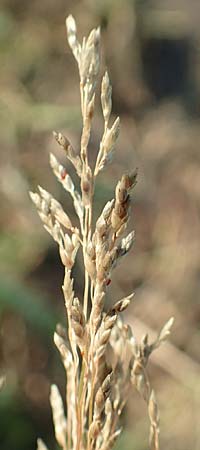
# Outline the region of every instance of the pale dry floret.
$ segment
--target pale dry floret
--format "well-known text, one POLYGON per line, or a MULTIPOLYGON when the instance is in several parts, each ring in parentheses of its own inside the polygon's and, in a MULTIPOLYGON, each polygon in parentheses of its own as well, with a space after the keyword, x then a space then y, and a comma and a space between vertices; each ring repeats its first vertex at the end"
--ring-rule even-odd
POLYGON ((57 386, 56 385, 52 385, 51 387, 50 400, 52 410, 54 426, 55 430, 55 436, 58 443, 63 449, 63 450, 67 449, 66 444, 67 421, 64 412, 64 408, 62 399, 59 391, 57 386))
POLYGON ((117 117, 111 128, 106 127, 103 137, 101 142, 96 164, 94 175, 97 176, 100 171, 109 163, 112 161, 113 153, 114 153, 115 145, 119 135, 120 127, 120 121, 119 117, 117 117))
POLYGON ((79 218, 82 227, 84 211, 83 209, 83 205, 80 194, 79 193, 75 188, 74 184, 71 178, 64 167, 57 161, 56 157, 52 154, 50 154, 50 164, 54 173, 59 181, 63 186, 66 191, 70 194, 73 200, 75 211, 79 218))
POLYGON ((54 342, 60 353, 63 361, 63 364, 66 370, 68 377, 68 370, 69 372, 72 366, 73 362, 73 361, 71 352, 68 347, 66 340, 56 332, 54 334, 54 342))
POLYGON ((112 107, 112 87, 109 78, 108 72, 106 71, 104 76, 102 80, 101 91, 101 101, 103 114, 105 122, 105 127, 107 127, 111 113, 112 107))
POLYGON ((65 151, 65 153, 67 157, 71 162, 75 168, 78 175, 81 176, 82 172, 82 164, 81 160, 79 156, 75 154, 74 150, 67 138, 59 132, 53 131, 53 134, 55 138, 58 143, 65 151))
POLYGON ((37 450, 48 450, 47 446, 45 444, 42 439, 38 438, 37 441, 37 450))
MULTIPOLYGON (((114 198, 106 203, 94 226, 92 222, 93 201, 96 178, 112 159, 115 150, 120 128, 120 121, 118 117, 109 126, 112 110, 112 89, 108 73, 103 76, 101 87, 101 101, 104 123, 104 128, 95 164, 91 167, 88 150, 95 104, 95 93, 100 63, 100 28, 95 28, 80 44, 77 37, 76 23, 73 17, 69 16, 66 21, 68 42, 78 65, 80 80, 80 90, 82 121, 82 130, 79 154, 74 150, 73 146, 61 132, 53 132, 55 139, 74 168, 79 178, 80 185, 76 187, 69 173, 53 154, 50 155, 50 165, 58 180, 71 197, 76 214, 79 220, 79 228, 75 227, 61 205, 50 193, 39 186, 38 193, 30 193, 31 198, 46 229, 58 245, 62 263, 65 271, 63 289, 67 320, 67 331, 59 324, 54 335, 54 342, 60 354, 66 373, 66 405, 64 406, 62 398, 56 385, 52 385, 50 399, 52 409, 56 440, 63 450, 110 450, 121 432, 119 425, 120 416, 128 398, 130 389, 134 387, 146 402, 150 423, 150 450, 159 450, 159 415, 155 395, 150 385, 146 369, 150 355, 168 337, 173 321, 172 317, 162 329, 155 341, 149 344, 148 335, 144 336, 138 345, 129 325, 124 324, 121 315, 132 301, 133 293, 117 301, 113 299, 112 304, 106 313, 104 309, 107 291, 111 282, 113 271, 120 260, 131 250, 135 237, 134 230, 124 235, 127 228, 130 216, 131 194, 137 180, 137 169, 129 174, 123 174, 116 187, 114 198), (82 249, 84 273, 84 284, 83 301, 74 291, 73 271, 77 252, 82 249)), ((37 439, 37 450, 46 450, 47 448, 41 439, 37 439)))

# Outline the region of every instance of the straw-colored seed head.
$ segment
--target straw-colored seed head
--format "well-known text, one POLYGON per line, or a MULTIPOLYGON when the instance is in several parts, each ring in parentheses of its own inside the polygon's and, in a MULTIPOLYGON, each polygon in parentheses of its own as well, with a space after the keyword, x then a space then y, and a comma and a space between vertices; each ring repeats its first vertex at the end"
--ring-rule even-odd
MULTIPOLYGON (((134 241, 134 230, 122 237, 128 225, 131 202, 131 192, 137 181, 137 170, 129 174, 124 174, 116 185, 114 199, 107 202, 94 225, 92 221, 93 203, 96 178, 99 174, 112 160, 120 130, 120 121, 119 116, 109 125, 112 109, 112 88, 108 73, 104 74, 101 85, 101 101, 104 123, 104 128, 99 145, 99 149, 94 167, 90 163, 89 145, 95 108, 96 87, 100 64, 100 28, 95 28, 80 43, 77 37, 77 26, 71 14, 66 20, 68 43, 77 62, 80 80, 80 90, 82 121, 83 125, 80 143, 80 151, 76 152, 66 136, 59 132, 53 131, 54 138, 64 153, 67 161, 76 172, 75 179, 69 169, 61 164, 54 155, 50 153, 50 165, 54 174, 64 190, 68 193, 77 216, 78 225, 74 225, 60 203, 47 191, 39 185, 37 193, 30 192, 30 196, 43 223, 44 227, 58 245, 61 261, 64 267, 64 281, 62 286, 67 316, 67 332, 62 326, 58 326, 54 335, 54 342, 61 356, 66 375, 66 409, 57 386, 52 384, 50 396, 56 440, 62 450, 111 450, 121 431, 118 427, 120 416, 123 410, 131 384, 140 393, 147 405, 150 423, 150 442, 151 450, 159 450, 159 414, 156 400, 147 375, 147 367, 149 356, 169 335, 173 321, 172 317, 163 327, 155 340, 151 343, 146 334, 138 344, 129 326, 124 323, 120 316, 130 304, 133 294, 116 301, 112 301, 110 309, 105 314, 104 304, 111 280, 112 272, 120 259, 130 251, 134 241), (74 284, 73 271, 79 247, 82 251, 82 259, 84 276, 83 299, 82 298, 82 283, 78 298, 74 291, 74 284), (68 414, 65 418, 65 408, 68 414)), ((48 450, 42 440, 38 438, 36 450, 48 450)))

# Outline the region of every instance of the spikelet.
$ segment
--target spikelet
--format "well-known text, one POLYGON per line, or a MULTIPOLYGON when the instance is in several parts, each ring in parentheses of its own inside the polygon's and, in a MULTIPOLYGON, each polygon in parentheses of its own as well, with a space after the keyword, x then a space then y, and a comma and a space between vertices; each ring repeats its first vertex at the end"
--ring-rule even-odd
POLYGON ((79 63, 80 59, 81 49, 81 47, 76 36, 77 31, 76 28, 76 24, 74 19, 72 15, 69 15, 66 20, 66 25, 68 37, 68 41, 69 45, 71 48, 74 56, 78 63, 79 63))
POLYGON ((82 224, 84 211, 83 213, 83 206, 82 201, 80 195, 76 189, 75 190, 74 184, 71 178, 64 167, 57 161, 56 157, 52 154, 50 154, 50 164, 54 173, 56 176, 58 180, 63 186, 66 191, 70 194, 73 200, 74 206, 76 213, 78 216, 81 224, 82 224))
POLYGON ((110 450, 114 445, 117 439, 120 435, 122 431, 122 428, 118 429, 112 434, 111 435, 107 441, 106 443, 106 440, 104 444, 101 448, 101 450, 110 450))
POLYGON ((45 444, 42 440, 43 439, 38 438, 37 441, 37 450, 48 450, 47 446, 45 444))
POLYGON ((63 364, 66 370, 68 377, 68 372, 72 366, 72 355, 69 349, 65 340, 64 338, 57 333, 55 331, 54 336, 54 342, 60 353, 63 361, 63 364))
POLYGON ((110 83, 109 77, 107 72, 105 72, 105 74, 102 80, 101 91, 101 101, 103 114, 105 122, 105 126, 107 127, 109 120, 112 108, 112 87, 110 83))
POLYGON ((73 165, 75 168, 78 175, 81 176, 82 172, 82 165, 80 157, 77 155, 75 153, 73 148, 66 137, 61 134, 60 132, 58 133, 55 131, 53 131, 54 138, 63 149, 64 150, 66 155, 69 160, 73 165))
POLYGON ((56 385, 55 384, 51 386, 51 388, 50 401, 52 409, 53 419, 55 431, 55 436, 58 443, 62 448, 66 448, 66 440, 67 422, 64 413, 64 409, 62 399, 58 389, 56 385))
POLYGON ((106 165, 112 161, 113 154, 116 142, 118 138, 120 129, 120 120, 118 116, 117 118, 110 129, 106 128, 101 142, 98 156, 95 170, 94 175, 97 176, 100 171, 103 170, 106 165))

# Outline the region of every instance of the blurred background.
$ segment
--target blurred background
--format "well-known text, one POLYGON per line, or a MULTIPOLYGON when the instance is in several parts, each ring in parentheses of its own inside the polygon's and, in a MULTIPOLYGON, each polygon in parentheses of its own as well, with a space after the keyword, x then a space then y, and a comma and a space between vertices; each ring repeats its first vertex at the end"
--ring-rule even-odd
MULTIPOLYGON (((149 374, 156 393, 161 412, 161 448, 167 450, 200 450, 200 392, 200 305, 199 301, 200 277, 200 5, 197 1, 162 0, 31 0, 1 0, 0 13, 0 47, 1 59, 0 82, 0 200, 1 204, 0 225, 0 373, 7 373, 7 383, 0 395, 0 450, 35 450, 38 435, 45 440, 50 450, 56 449, 48 397, 50 384, 56 381, 64 394, 65 381, 64 372, 52 338, 56 322, 66 322, 61 289, 63 273, 56 246, 44 230, 27 193, 40 184, 59 199, 73 218, 73 210, 69 198, 65 196, 51 173, 48 162, 50 150, 65 164, 66 162, 52 136, 52 129, 64 132, 78 152, 81 124, 77 67, 66 42, 65 17, 71 12, 77 19, 79 38, 100 24, 102 32, 102 74, 107 67, 113 86, 113 117, 121 115, 121 133, 114 162, 98 179, 95 216, 99 213, 106 200, 113 197, 115 185, 123 171, 139 166, 139 181, 133 195, 133 214, 129 225, 136 230, 136 243, 133 251, 116 270, 107 300, 111 303, 134 290, 136 294, 127 318, 139 340, 147 329, 151 338, 172 315, 175 319, 170 342, 156 352, 149 366, 149 374)), ((133 393, 122 419, 125 430, 117 445, 117 449, 144 450, 148 447, 148 433, 149 427, 146 408, 137 393, 133 393)), ((100 107, 98 101, 91 143, 91 162, 95 159, 103 125, 100 107)), ((82 273, 79 261, 76 270, 76 286, 78 293, 82 288, 82 273)))

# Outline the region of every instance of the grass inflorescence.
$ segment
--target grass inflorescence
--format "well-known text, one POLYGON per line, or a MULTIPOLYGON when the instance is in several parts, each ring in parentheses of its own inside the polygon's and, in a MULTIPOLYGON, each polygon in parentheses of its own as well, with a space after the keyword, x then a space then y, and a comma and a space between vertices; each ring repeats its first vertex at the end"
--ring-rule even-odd
MULTIPOLYGON (((137 180, 137 171, 122 175, 116 186, 114 198, 106 203, 95 225, 93 223, 93 201, 96 179, 101 171, 105 169, 112 160, 120 128, 120 120, 118 116, 111 124, 112 90, 108 72, 104 74, 101 85, 101 102, 104 121, 104 129, 94 168, 90 166, 88 150, 95 104, 95 93, 100 64, 100 28, 95 29, 80 43, 77 38, 75 19, 70 15, 66 21, 68 41, 77 63, 80 77, 80 93, 83 124, 79 153, 77 154, 68 139, 59 132, 54 131, 54 137, 73 167, 80 181, 79 186, 75 186, 70 175, 52 153, 50 157, 50 164, 54 174, 67 192, 71 195, 75 211, 79 221, 79 227, 73 226, 72 221, 59 202, 48 192, 39 186, 38 192, 30 194, 45 228, 57 243, 62 263, 65 270, 63 289, 67 318, 67 329, 58 326, 54 336, 55 345, 60 353, 66 374, 66 403, 65 407, 57 385, 53 384, 51 388, 50 399, 52 410, 56 441, 63 450, 110 450, 121 432, 119 424, 121 414, 126 403, 130 388, 134 387, 141 395, 146 402, 150 423, 150 450, 159 450, 159 415, 155 394, 150 385, 146 369, 150 354, 168 337, 173 319, 168 321, 154 342, 149 343, 148 335, 144 336, 141 342, 137 343, 130 327, 122 321, 121 314, 129 305, 133 298, 133 294, 114 302, 109 311, 104 312, 105 297, 112 277, 112 272, 121 259, 130 251, 134 241, 134 230, 126 234, 130 213, 132 192, 137 180), (74 282, 72 273, 78 250, 82 251, 85 277, 83 298, 79 300, 74 290, 74 282)), ((47 450, 46 444, 38 438, 37 450, 47 450)))

